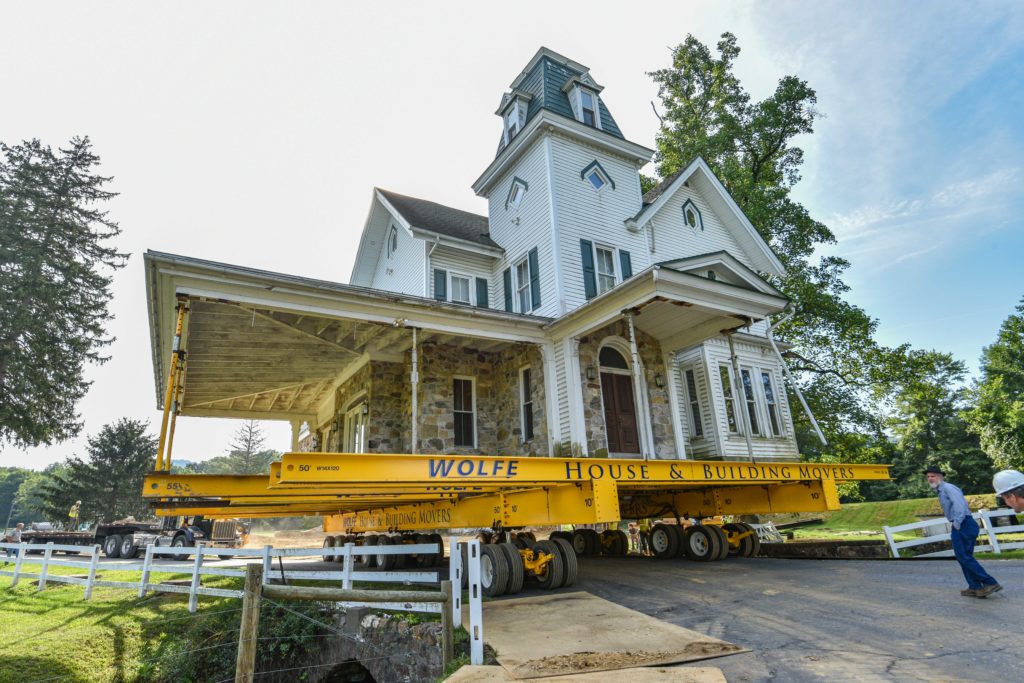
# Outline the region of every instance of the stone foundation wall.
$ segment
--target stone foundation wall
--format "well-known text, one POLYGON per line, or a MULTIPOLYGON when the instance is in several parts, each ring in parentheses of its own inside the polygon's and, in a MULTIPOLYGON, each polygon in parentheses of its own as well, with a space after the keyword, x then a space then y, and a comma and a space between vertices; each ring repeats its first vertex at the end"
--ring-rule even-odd
POLYGON ((535 455, 548 455, 548 437, 545 388, 544 382, 542 353, 536 346, 523 345, 498 353, 494 367, 493 390, 491 398, 498 426, 495 436, 495 454, 535 455), (531 370, 531 393, 533 416, 533 439, 523 442, 523 433, 521 395, 521 370, 528 366, 531 370))

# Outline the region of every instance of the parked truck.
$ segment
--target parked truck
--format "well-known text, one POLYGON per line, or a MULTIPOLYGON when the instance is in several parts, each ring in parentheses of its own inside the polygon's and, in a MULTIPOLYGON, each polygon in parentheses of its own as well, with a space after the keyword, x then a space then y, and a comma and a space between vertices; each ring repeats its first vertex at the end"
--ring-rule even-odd
POLYGON ((111 558, 133 558, 151 544, 160 547, 193 547, 200 541, 205 547, 239 548, 243 546, 249 532, 250 524, 237 519, 207 519, 201 515, 165 517, 156 522, 141 522, 130 519, 109 523, 102 523, 87 531, 71 531, 57 530, 49 523, 33 523, 23 534, 22 541, 34 545, 44 545, 48 543, 59 545, 101 546, 104 554, 111 558))

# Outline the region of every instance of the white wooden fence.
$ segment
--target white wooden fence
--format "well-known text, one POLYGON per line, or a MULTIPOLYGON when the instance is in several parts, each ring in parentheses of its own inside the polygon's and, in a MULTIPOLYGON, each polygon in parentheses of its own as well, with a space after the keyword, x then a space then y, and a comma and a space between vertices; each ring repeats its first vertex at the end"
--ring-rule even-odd
MULTIPOLYGON (((340 582, 343 589, 352 589, 355 581, 402 583, 439 583, 439 573, 435 571, 357 571, 354 567, 356 558, 372 555, 401 555, 438 553, 442 549, 435 543, 404 545, 357 546, 351 543, 341 547, 317 548, 275 548, 269 545, 259 549, 206 548, 201 543, 189 548, 147 546, 144 559, 140 561, 103 563, 102 569, 109 571, 140 571, 139 581, 116 581, 99 578, 101 546, 59 545, 48 543, 43 549, 37 544, 0 543, 0 556, 9 549, 17 551, 17 556, 7 558, 8 563, 13 562, 13 570, 7 568, 10 564, 0 567, 0 575, 12 577, 12 588, 23 579, 38 579, 38 591, 44 590, 49 582, 84 585, 84 600, 90 600, 94 586, 137 589, 140 599, 149 591, 188 594, 190 612, 197 611, 199 595, 241 598, 244 591, 202 586, 202 576, 223 576, 245 578, 245 567, 211 566, 205 563, 206 558, 224 556, 259 559, 262 563, 265 585, 277 579, 340 582), (341 571, 305 571, 293 568, 274 567, 274 558, 327 557, 342 560, 341 571), (152 572, 192 575, 188 585, 150 582, 152 572), (88 570, 86 577, 51 574, 50 567, 67 567, 88 570), (180 557, 194 554, 194 559, 183 563, 165 564, 152 562, 158 556, 180 557), (39 566, 38 572, 24 572, 25 565, 39 566), (52 555, 56 551, 77 555, 59 558, 52 555)), ((483 664, 482 595, 480 588, 480 550, 478 541, 461 544, 451 537, 450 577, 454 587, 453 622, 456 627, 462 624, 462 587, 467 570, 468 578, 471 660, 475 664, 483 664), (467 545, 468 567, 464 566, 460 545, 467 545)), ((439 603, 384 602, 380 603, 338 602, 343 607, 370 607, 387 610, 440 613, 443 608, 439 603)))
MULTIPOLYGON (((939 542, 950 541, 949 522, 944 518, 937 518, 909 524, 894 526, 882 526, 893 558, 900 558, 901 549, 939 542), (934 527, 931 534, 903 541, 895 541, 894 535, 901 532, 928 529, 934 527)), ((999 554, 1004 550, 1024 548, 1024 541, 1000 542, 998 536, 1007 534, 1024 533, 1024 525, 1016 524, 1009 526, 996 526, 992 523, 993 518, 1010 517, 1016 522, 1016 513, 1008 509, 1000 509, 992 511, 982 509, 971 516, 980 523, 981 533, 987 536, 988 543, 976 546, 976 552, 991 552, 999 554)), ((952 557, 954 553, 952 549, 943 550, 919 554, 913 557, 952 557)))

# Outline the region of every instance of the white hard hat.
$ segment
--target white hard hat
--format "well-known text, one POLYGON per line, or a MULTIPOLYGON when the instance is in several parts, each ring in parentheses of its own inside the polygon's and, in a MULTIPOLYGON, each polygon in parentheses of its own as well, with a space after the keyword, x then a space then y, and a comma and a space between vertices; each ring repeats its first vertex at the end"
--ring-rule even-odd
POLYGON ((1001 495, 1011 490, 1024 486, 1024 474, 1019 471, 1010 469, 1001 471, 996 474, 993 479, 993 485, 996 495, 1001 495))

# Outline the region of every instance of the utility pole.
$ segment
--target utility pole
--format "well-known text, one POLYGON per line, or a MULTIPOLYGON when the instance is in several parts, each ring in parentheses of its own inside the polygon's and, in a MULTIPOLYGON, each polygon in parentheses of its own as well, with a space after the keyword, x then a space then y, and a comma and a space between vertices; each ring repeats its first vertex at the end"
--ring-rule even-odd
POLYGON ((263 566, 259 563, 249 563, 246 568, 243 601, 236 666, 235 683, 252 683, 255 671, 255 661, 257 649, 259 618, 263 576, 263 566))

